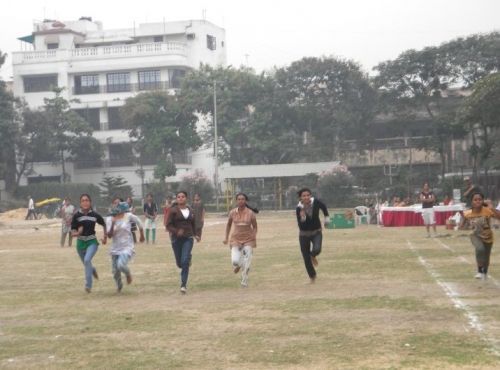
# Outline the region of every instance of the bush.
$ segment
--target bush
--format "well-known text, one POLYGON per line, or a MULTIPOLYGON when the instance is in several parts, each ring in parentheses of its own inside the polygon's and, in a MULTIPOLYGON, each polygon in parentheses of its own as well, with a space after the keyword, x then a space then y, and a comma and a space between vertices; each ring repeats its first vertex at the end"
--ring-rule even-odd
POLYGON ((191 202, 195 193, 199 194, 204 202, 209 202, 213 198, 214 194, 214 188, 211 183, 209 179, 205 176, 202 170, 196 169, 192 175, 187 175, 183 177, 178 189, 187 191, 191 202))
POLYGON ((94 205, 101 204, 99 187, 93 184, 79 183, 65 183, 43 182, 42 183, 32 184, 18 187, 15 196, 20 199, 26 199, 30 195, 32 196, 35 202, 40 201, 44 199, 56 197, 63 199, 67 197, 71 198, 73 204, 78 205, 80 196, 81 194, 85 193, 89 194, 92 198, 94 205))
POLYGON ((330 207, 352 207, 354 203, 354 178, 350 171, 344 165, 333 168, 332 170, 321 173, 318 179, 318 189, 321 199, 330 207))

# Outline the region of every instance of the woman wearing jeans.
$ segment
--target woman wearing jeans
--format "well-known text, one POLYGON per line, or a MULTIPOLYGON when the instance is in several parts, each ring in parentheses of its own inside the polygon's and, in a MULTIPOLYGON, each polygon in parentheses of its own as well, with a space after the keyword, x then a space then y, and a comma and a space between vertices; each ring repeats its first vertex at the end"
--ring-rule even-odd
POLYGON ((316 272, 314 267, 318 265, 317 256, 321 253, 322 243, 322 227, 319 215, 320 208, 325 218, 324 222, 326 225, 329 221, 329 214, 326 205, 318 199, 311 197, 311 190, 307 188, 303 188, 297 192, 300 200, 296 209, 296 214, 299 230, 299 240, 302 254, 307 272, 312 283, 314 283, 316 276, 316 272))
POLYGON ((92 277, 98 279, 98 274, 92 264, 92 259, 97 251, 99 243, 96 238, 95 229, 96 222, 97 223, 103 226, 104 235, 102 241, 105 245, 107 240, 105 222, 102 216, 93 210, 90 196, 87 194, 82 194, 80 197, 80 210, 75 213, 72 219, 71 225, 72 235, 77 237, 77 251, 85 269, 85 289, 87 293, 90 293, 92 288, 92 277))
POLYGON ((129 262, 135 253, 132 226, 134 224, 139 228, 140 234, 140 242, 145 241, 143 227, 139 218, 131 213, 128 202, 119 202, 111 211, 111 216, 107 218, 106 222, 108 233, 108 237, 112 238, 110 253, 112 260, 112 271, 116 284, 118 293, 120 293, 123 287, 121 276, 122 272, 125 275, 127 284, 132 284, 132 275, 128 265, 129 262))
POLYGON ((200 241, 200 235, 197 235, 195 229, 195 217, 192 209, 187 206, 187 192, 181 191, 176 194, 176 205, 171 208, 169 212, 166 227, 171 236, 172 246, 177 266, 181 269, 181 286, 180 290, 182 294, 187 293, 187 284, 191 260, 191 256, 194 240, 200 241))

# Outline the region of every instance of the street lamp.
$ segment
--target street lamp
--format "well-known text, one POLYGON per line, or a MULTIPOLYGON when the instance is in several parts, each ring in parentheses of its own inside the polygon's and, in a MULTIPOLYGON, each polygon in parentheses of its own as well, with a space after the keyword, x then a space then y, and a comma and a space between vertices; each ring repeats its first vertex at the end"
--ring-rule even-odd
POLYGON ((214 129, 214 152, 215 150, 214 157, 215 166, 214 179, 215 184, 216 206, 216 210, 219 211, 219 196, 218 191, 219 187, 218 172, 218 141, 217 118, 217 108, 216 83, 216 79, 213 82, 213 101, 214 109, 213 113, 214 129))

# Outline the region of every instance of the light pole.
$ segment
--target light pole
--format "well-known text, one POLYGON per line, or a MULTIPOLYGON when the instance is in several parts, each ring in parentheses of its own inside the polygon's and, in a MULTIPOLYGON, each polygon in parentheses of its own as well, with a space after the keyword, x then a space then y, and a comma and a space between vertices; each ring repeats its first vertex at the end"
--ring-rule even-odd
POLYGON ((214 110, 213 114, 214 128, 214 159, 215 167, 214 178, 215 186, 216 206, 216 210, 219 211, 219 193, 218 164, 218 141, 217 118, 217 111, 216 80, 214 80, 213 85, 213 100, 214 110))

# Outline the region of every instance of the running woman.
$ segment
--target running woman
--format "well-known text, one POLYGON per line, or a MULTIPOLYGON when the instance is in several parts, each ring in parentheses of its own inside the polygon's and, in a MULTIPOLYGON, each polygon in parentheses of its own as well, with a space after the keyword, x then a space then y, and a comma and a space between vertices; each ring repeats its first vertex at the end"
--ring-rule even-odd
POLYGON ((224 241, 223 244, 227 245, 229 240, 229 245, 231 252, 231 259, 233 270, 235 274, 242 270, 241 277, 241 287, 248 287, 248 274, 250 269, 253 252, 253 248, 256 248, 257 223, 255 214, 259 212, 255 209, 251 208, 247 205, 248 199, 247 195, 239 192, 236 196, 237 207, 233 209, 229 212, 224 241), (230 240, 229 237, 231 228, 234 223, 234 228, 230 240))
POLYGON ((158 213, 158 209, 157 204, 153 201, 153 197, 150 192, 146 197, 146 202, 144 203, 143 210, 145 218, 146 239, 146 243, 149 244, 149 236, 151 230, 152 238, 152 243, 155 244, 156 236, 156 218, 158 213))
POLYGON ((106 226, 108 231, 107 236, 112 238, 110 253, 112 260, 112 271, 116 284, 118 293, 122 291, 123 285, 121 277, 122 272, 126 278, 127 284, 131 284, 132 280, 132 275, 128 266, 128 263, 132 258, 135 253, 132 229, 132 224, 139 228, 140 236, 140 242, 144 242, 144 232, 142 224, 139 218, 131 213, 127 202, 120 202, 111 212, 111 216, 106 219, 106 226))
POLYGON ((487 279, 491 251, 493 244, 493 233, 491 227, 491 218, 495 218, 500 219, 500 212, 493 207, 490 200, 485 201, 483 193, 478 192, 471 194, 471 209, 464 212, 464 218, 459 228, 463 229, 468 224, 472 226, 473 230, 472 234, 470 236, 471 242, 475 248, 475 252, 477 265, 477 273, 475 276, 476 279, 487 279))
POLYGON ((180 291, 183 295, 187 293, 187 284, 192 255, 192 251, 194 240, 200 241, 200 236, 196 234, 195 227, 195 218, 193 210, 187 204, 188 193, 184 191, 179 191, 176 196, 176 205, 171 207, 168 215, 168 219, 166 227, 171 236, 171 241, 177 267, 181 269, 181 284, 180 291))
POLYGON ((90 294, 92 287, 92 278, 98 279, 98 275, 96 270, 92 264, 92 259, 97 252, 99 243, 96 238, 95 227, 96 223, 102 225, 104 234, 102 241, 105 245, 107 240, 106 226, 103 217, 92 209, 92 203, 90 195, 86 194, 82 194, 80 197, 80 208, 74 215, 71 224, 72 235, 77 238, 77 252, 84 266, 85 276, 85 291, 90 294))
POLYGON ((329 223, 329 214, 326 205, 318 199, 313 198, 310 188, 302 188, 297 193, 300 200, 296 209, 296 214, 299 230, 299 241, 302 255, 307 272, 312 283, 314 283, 317 275, 315 268, 318 264, 317 256, 321 253, 322 243, 322 227, 319 215, 320 210, 323 212, 325 225, 329 223))
POLYGON ((436 199, 435 195, 430 189, 429 185, 426 181, 423 185, 422 193, 421 191, 420 196, 420 200, 422 204, 422 215, 423 221, 427 231, 427 238, 431 238, 430 230, 430 226, 432 226, 434 232, 433 236, 435 237, 437 236, 435 215, 433 207, 435 203, 436 199))

